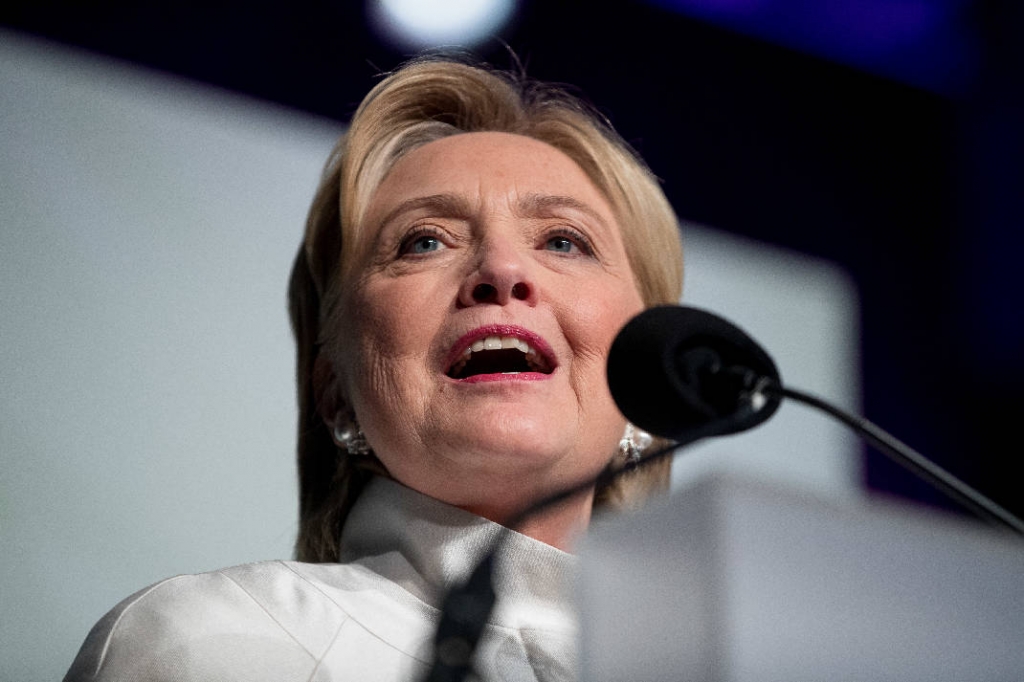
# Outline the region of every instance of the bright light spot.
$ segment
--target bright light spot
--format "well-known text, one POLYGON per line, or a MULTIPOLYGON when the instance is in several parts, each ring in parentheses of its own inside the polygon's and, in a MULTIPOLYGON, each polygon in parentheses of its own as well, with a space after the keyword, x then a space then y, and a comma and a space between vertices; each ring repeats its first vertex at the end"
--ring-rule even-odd
POLYGON ((498 30, 509 20, 515 5, 515 0, 369 0, 369 16, 379 33, 385 38, 401 47, 419 49, 443 46, 456 46, 469 47, 497 34, 498 30))

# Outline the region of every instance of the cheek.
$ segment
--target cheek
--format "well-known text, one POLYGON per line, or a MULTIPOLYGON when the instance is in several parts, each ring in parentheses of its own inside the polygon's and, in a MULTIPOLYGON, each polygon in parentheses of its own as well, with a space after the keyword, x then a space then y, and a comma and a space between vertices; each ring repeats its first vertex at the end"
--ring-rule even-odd
POLYGON ((568 312, 573 320, 572 336, 574 360, 573 382, 582 400, 598 399, 603 403, 611 403, 611 397, 607 386, 606 373, 607 355, 617 333, 632 317, 643 309, 643 304, 638 294, 634 294, 630 288, 625 291, 608 291, 606 296, 592 298, 572 306, 568 312))
POLYGON ((406 392, 407 384, 416 379, 421 368, 425 367, 432 332, 426 323, 430 316, 417 296, 422 296, 422 291, 398 286, 374 286, 370 284, 360 288, 347 298, 343 306, 342 331, 339 345, 345 385, 356 402, 385 400, 391 402, 399 400, 406 392))
POLYGON ((592 299, 588 302, 582 302, 574 308, 578 321, 584 345, 590 347, 593 353, 605 360, 612 342, 619 331, 632 317, 643 310, 643 305, 639 295, 629 291, 623 292, 609 291, 607 296, 592 299))
POLYGON ((591 331, 589 337, 594 340, 591 347, 586 349, 586 368, 576 387, 584 413, 593 451, 601 466, 607 465, 608 457, 614 457, 618 443, 622 435, 625 421, 613 399, 607 384, 607 355, 618 331, 635 315, 642 311, 644 306, 638 293, 634 294, 633 287, 624 287, 584 309, 587 325, 591 331))
POLYGON ((339 308, 339 315, 334 325, 336 337, 333 356, 335 369, 348 401, 361 402, 360 397, 366 390, 367 384, 374 380, 377 372, 374 368, 381 363, 377 356, 383 351, 387 351, 388 347, 379 342, 378 336, 386 336, 387 332, 381 327, 384 322, 368 303, 362 292, 354 292, 344 299, 339 308))

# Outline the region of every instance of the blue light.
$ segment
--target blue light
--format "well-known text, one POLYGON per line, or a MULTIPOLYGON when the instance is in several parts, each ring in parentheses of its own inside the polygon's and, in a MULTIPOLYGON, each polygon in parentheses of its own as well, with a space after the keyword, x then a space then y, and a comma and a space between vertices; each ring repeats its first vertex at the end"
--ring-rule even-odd
POLYGON ((954 94, 964 87, 973 68, 973 56, 966 18, 969 0, 648 0, 654 4, 745 34, 846 64, 885 77, 944 94, 954 94))

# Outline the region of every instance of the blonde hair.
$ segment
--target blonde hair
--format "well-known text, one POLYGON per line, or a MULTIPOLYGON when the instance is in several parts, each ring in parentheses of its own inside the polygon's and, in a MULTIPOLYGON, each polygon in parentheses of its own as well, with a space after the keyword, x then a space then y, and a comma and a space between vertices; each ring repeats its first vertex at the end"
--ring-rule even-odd
MULTIPOLYGON (((682 255, 676 217, 653 174, 603 117, 580 100, 562 90, 517 75, 447 59, 431 58, 412 62, 382 80, 359 105, 348 130, 331 153, 307 220, 305 237, 294 264, 289 289, 289 306, 298 357, 300 529, 295 554, 301 561, 337 561, 341 528, 351 506, 371 475, 386 473, 375 457, 350 457, 336 446, 317 410, 313 376, 317 356, 326 336, 345 333, 345 321, 339 313, 340 288, 369 240, 363 238, 364 214, 377 187, 397 161, 412 149, 451 135, 473 132, 504 132, 527 136, 557 148, 575 161, 609 200, 618 219, 637 287, 646 306, 678 302, 682 283, 682 255)), ((627 506, 668 485, 668 461, 621 478, 596 494, 595 506, 627 506)))

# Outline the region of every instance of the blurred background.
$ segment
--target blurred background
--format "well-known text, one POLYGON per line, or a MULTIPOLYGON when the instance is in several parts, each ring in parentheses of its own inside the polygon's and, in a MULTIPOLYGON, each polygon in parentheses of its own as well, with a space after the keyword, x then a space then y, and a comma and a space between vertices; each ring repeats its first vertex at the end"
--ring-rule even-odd
MULTIPOLYGON (((682 220, 687 262, 685 301, 721 312, 751 331, 776 357, 785 380, 863 413, 1015 513, 1024 514, 1014 456, 1021 454, 1017 422, 1024 410, 1024 323, 1017 272, 1024 254, 1024 4, 1009 0, 716 0, 456 2, 343 1, 83 2, 12 0, 0 10, 0 565, 0 681, 60 678, 92 623, 123 596, 166 575, 289 555, 295 529, 292 351, 284 308, 284 285, 320 168, 353 109, 381 75, 427 47, 459 45, 498 67, 521 67, 533 77, 569 84, 597 105, 650 164, 682 220)), ((875 452, 786 408, 761 435, 679 459, 676 477, 692 474, 709 459, 833 488, 865 488, 948 509, 941 497, 875 452)))

